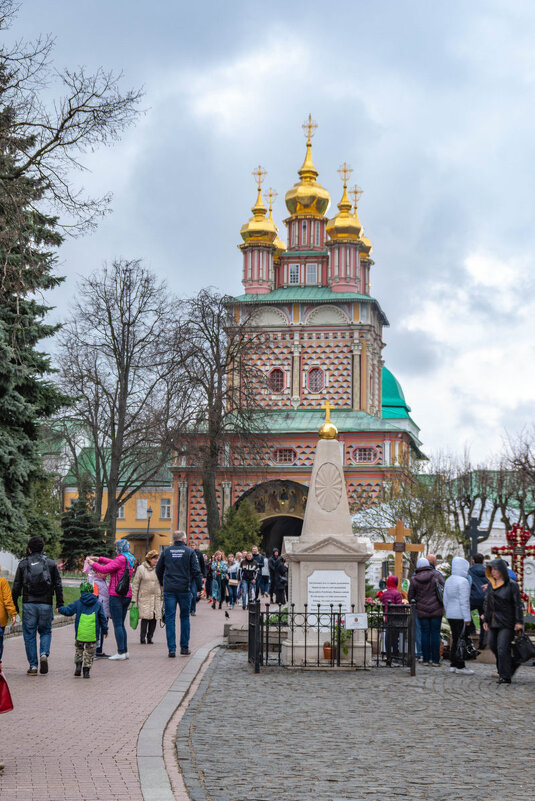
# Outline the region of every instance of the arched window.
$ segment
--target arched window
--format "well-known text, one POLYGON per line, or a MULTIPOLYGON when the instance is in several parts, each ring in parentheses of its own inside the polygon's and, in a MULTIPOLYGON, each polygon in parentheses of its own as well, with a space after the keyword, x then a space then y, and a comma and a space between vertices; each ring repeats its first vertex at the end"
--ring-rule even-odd
POLYGON ((321 392, 324 388, 325 384, 325 379, 323 369, 315 367, 308 371, 308 388, 310 392, 315 393, 321 392))
POLYGON ((378 458, 378 454, 377 450, 373 447, 355 447, 352 452, 352 459, 354 463, 375 463, 378 458))
POLYGON ((291 464, 295 461, 297 457, 297 453, 293 448, 289 447, 283 448, 276 448, 272 453, 272 461, 277 464, 291 464))
POLYGON ((285 376, 283 370, 279 368, 274 368, 270 373, 268 377, 268 384, 271 392, 275 393, 279 393, 283 391, 285 384, 285 376))

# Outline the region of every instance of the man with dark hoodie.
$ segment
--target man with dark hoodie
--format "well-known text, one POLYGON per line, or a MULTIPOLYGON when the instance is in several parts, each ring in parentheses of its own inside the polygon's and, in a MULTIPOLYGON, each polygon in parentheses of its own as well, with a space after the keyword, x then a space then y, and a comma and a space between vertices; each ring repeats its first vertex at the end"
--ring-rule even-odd
POLYGON ((496 657, 499 677, 498 684, 510 684, 512 676, 518 667, 518 663, 513 660, 511 645, 515 631, 523 631, 523 610, 519 587, 517 583, 510 580, 507 563, 502 559, 495 559, 486 567, 486 576, 488 580, 488 587, 485 595, 484 606, 484 628, 488 633, 488 645, 496 657))
MULTIPOLYGON (((489 583, 485 573, 484 558, 482 554, 476 553, 473 557, 471 565, 468 572, 469 580, 471 580, 470 597, 470 611, 477 610, 480 618, 479 650, 484 650, 485 631, 481 619, 483 615, 483 607, 486 585, 489 583)), ((470 633, 475 632, 475 627, 472 621, 468 629, 470 633)))

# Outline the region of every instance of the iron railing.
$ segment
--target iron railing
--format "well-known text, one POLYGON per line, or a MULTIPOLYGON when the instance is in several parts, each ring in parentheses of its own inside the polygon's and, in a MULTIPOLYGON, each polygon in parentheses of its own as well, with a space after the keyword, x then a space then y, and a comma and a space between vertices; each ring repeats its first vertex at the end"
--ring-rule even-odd
POLYGON ((416 658, 415 649, 415 604, 388 605, 386 613, 379 604, 366 604, 367 629, 355 630, 346 628, 346 612, 339 606, 310 608, 305 605, 304 611, 296 611, 294 604, 287 607, 266 604, 262 610, 260 600, 249 604, 248 660, 258 673, 261 666, 320 667, 339 667, 352 668, 390 666, 398 665, 410 668, 411 675, 415 675, 416 658))

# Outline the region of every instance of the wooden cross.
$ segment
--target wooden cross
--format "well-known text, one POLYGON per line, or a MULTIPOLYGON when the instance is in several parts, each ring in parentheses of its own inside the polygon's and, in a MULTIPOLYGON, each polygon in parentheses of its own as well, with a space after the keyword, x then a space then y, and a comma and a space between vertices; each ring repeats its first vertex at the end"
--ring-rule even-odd
POLYGON ((394 528, 389 529, 389 533, 394 539, 394 543, 384 542, 378 542, 374 543, 374 549, 393 551, 395 555, 395 574, 398 578, 400 585, 403 578, 402 569, 403 571, 403 552, 424 552, 424 545, 417 543, 406 544, 404 540, 409 538, 411 533, 410 529, 405 529, 402 521, 397 521, 394 528))

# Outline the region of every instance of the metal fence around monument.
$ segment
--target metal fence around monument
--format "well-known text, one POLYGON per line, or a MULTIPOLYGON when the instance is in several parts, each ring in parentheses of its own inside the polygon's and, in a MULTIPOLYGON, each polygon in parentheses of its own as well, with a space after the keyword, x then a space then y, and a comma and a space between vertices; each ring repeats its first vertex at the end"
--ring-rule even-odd
MULTIPOLYGON (((360 630, 345 629, 346 612, 339 606, 310 608, 305 605, 304 611, 295 611, 295 605, 283 606, 266 604, 262 610, 260 600, 249 604, 248 633, 248 659, 257 673, 263 667, 337 668, 408 667, 411 675, 415 675, 416 659, 416 615, 414 603, 397 605, 389 604, 386 611, 378 604, 365 604, 368 628, 360 630)), ((351 614, 355 611, 352 605, 351 614)))

